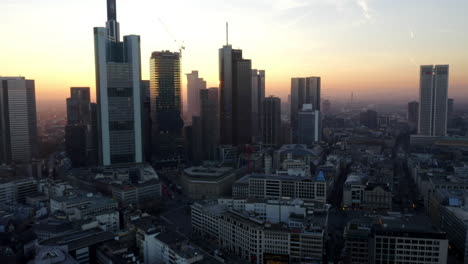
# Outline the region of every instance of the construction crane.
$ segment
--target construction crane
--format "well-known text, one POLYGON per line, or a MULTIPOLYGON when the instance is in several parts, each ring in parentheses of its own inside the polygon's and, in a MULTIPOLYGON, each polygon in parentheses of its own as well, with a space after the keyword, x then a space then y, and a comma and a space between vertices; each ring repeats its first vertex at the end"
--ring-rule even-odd
POLYGON ((179 48, 180 57, 182 57, 182 51, 186 50, 185 49, 184 41, 181 42, 183 43, 179 43, 177 39, 175 37, 169 30, 163 21, 159 18, 158 19, 159 21, 165 30, 168 35, 172 38, 174 42, 179 48))

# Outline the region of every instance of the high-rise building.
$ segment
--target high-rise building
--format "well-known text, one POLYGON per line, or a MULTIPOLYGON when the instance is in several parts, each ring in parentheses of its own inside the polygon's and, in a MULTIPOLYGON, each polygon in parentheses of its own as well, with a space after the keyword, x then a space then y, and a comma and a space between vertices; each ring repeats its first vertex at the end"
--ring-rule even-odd
POLYGON ((265 70, 259 70, 253 69, 252 72, 252 134, 254 142, 260 142, 261 140, 263 128, 263 101, 265 98, 265 70))
POLYGON ((365 111, 360 113, 360 125, 364 126, 371 129, 377 129, 378 127, 378 115, 376 111, 371 110, 367 110, 365 111))
POLYGON ((252 80, 251 61, 242 58, 242 50, 238 49, 232 49, 232 45, 225 45, 219 51, 220 95, 220 142, 224 145, 240 145, 252 143, 252 80))
POLYGON ((419 102, 413 101, 408 103, 407 117, 408 123, 413 128, 418 126, 419 112, 419 102))
POLYGON ((445 136, 447 128, 447 106, 449 71, 449 65, 425 65, 420 67, 420 93, 418 134, 428 136, 445 136))
POLYGON ((143 145, 144 158, 148 163, 151 159, 151 153, 152 155, 151 146, 151 115, 150 84, 150 80, 141 80, 142 102, 142 129, 143 141, 142 139, 143 145))
POLYGON ((219 117, 218 96, 219 98, 218 88, 211 88, 207 89, 204 89, 200 91, 201 120, 202 132, 203 160, 216 160, 218 156, 219 134, 219 117))
POLYGON ((152 53, 150 61, 150 83, 151 105, 152 135, 153 155, 159 160, 166 159, 178 159, 183 156, 184 148, 182 133, 184 124, 181 116, 182 112, 181 89, 180 60, 180 54, 176 52, 164 51, 152 53))
POLYGON ((67 114, 67 124, 65 128, 65 143, 66 151, 72 162, 73 166, 78 167, 85 166, 88 160, 87 156, 89 151, 92 149, 90 136, 92 136, 91 119, 91 112, 90 89, 89 87, 70 87, 70 98, 66 98, 67 114))
POLYGON ((141 97, 141 82, 140 37, 135 35, 124 36, 123 42, 119 39, 119 25, 116 18, 116 5, 115 0, 107 0, 107 7, 108 20, 105 27, 94 27, 95 60, 96 64, 96 81, 99 133, 99 153, 101 165, 106 166, 118 164, 139 163, 143 162, 141 97))
POLYGON ((291 78, 291 106, 290 116, 291 126, 293 130, 293 142, 297 142, 298 116, 299 111, 301 111, 304 104, 308 104, 312 105, 312 111, 316 110, 320 111, 321 107, 321 77, 308 77, 306 78, 291 78))
POLYGON ((206 89, 206 82, 203 78, 199 78, 198 71, 193 71, 187 75, 187 116, 188 120, 191 120, 192 116, 200 116, 200 90, 206 89))
POLYGON ((37 151, 37 122, 36 111, 35 88, 35 84, 34 80, 28 80, 23 77, 0 77, 0 163, 4 164, 17 163, 30 163, 36 157, 37 151))
POLYGON ((322 132, 321 123, 321 118, 320 111, 317 110, 313 110, 313 106, 310 104, 304 104, 303 108, 298 114, 298 127, 297 131, 298 137, 298 144, 304 144, 308 146, 312 146, 316 142, 320 141, 322 132))
POLYGON ((263 143, 270 146, 279 146, 281 143, 281 99, 277 97, 270 96, 265 99, 263 103, 263 116, 262 114, 263 119, 262 124, 263 122, 263 143))
POLYGON ((324 115, 328 115, 331 114, 331 103, 329 99, 325 99, 327 100, 324 100, 322 104, 322 109, 323 107, 322 111, 324 115))
POLYGON ((454 115, 453 117, 454 105, 454 99, 448 99, 447 106, 447 126, 451 128, 452 126, 453 128, 453 121, 454 115))

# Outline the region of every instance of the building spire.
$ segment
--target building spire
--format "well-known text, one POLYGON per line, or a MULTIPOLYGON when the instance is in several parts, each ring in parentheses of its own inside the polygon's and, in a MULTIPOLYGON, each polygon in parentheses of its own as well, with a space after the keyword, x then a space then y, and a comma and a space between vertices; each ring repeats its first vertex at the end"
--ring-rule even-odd
POLYGON ((108 39, 113 42, 118 42, 120 38, 119 31, 119 23, 117 22, 116 9, 116 0, 107 0, 107 19, 106 26, 108 33, 108 39))
POLYGON ((107 0, 107 21, 117 21, 116 14, 116 0, 107 0))
POLYGON ((229 43, 228 39, 229 41, 228 36, 229 38, 228 33, 229 35, 228 28, 228 22, 226 22, 226 46, 230 44, 229 43))

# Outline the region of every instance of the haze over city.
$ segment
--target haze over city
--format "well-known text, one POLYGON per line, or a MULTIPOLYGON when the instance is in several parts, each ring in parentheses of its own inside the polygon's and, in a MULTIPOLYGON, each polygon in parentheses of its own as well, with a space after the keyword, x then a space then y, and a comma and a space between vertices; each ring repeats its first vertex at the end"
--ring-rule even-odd
MULTIPOLYGON (((217 50, 226 43, 225 22, 229 22, 229 43, 243 50, 245 56, 253 61, 252 67, 266 69, 266 95, 274 94, 285 99, 290 90, 290 77, 321 76, 323 97, 330 97, 336 100, 347 100, 352 91, 359 100, 395 100, 403 102, 417 98, 419 81, 418 77, 419 65, 430 64, 447 64, 451 66, 449 95, 461 102, 467 99, 468 79, 466 75, 468 67, 468 53, 466 47, 468 41, 466 12, 468 5, 467 1, 417 1, 335 0, 313 1, 308 0, 234 1, 154 1, 139 0, 135 1, 120 1, 118 9, 118 19, 126 22, 121 25, 121 33, 141 35, 142 79, 149 79, 149 58, 152 50, 168 50, 177 51, 181 45, 186 46, 181 58, 182 75, 196 69, 207 82, 208 87, 217 86, 219 82, 217 50)), ((36 92, 39 105, 43 102, 57 102, 64 105, 70 86, 90 86, 94 99, 95 79, 92 26, 103 25, 102 15, 106 9, 105 1, 86 0, 82 1, 8 1, 0 2, 0 9, 7 10, 0 18, 0 33, 12 41, 1 41, 0 46, 1 59, 0 72, 5 76, 25 76, 36 80, 36 92)), ((186 77, 181 87, 186 88, 186 77)))

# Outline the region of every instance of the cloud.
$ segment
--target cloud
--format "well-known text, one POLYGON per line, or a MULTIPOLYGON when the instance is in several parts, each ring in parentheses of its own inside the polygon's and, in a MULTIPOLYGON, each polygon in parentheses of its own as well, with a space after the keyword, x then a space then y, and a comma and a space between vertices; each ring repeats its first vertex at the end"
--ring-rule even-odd
POLYGON ((302 0, 274 0, 272 5, 275 10, 278 11, 285 11, 290 9, 294 9, 306 6, 308 5, 308 1, 302 0))
POLYGON ((366 0, 356 0, 356 4, 361 8, 365 18, 369 20, 372 18, 371 11, 368 4, 366 0))

